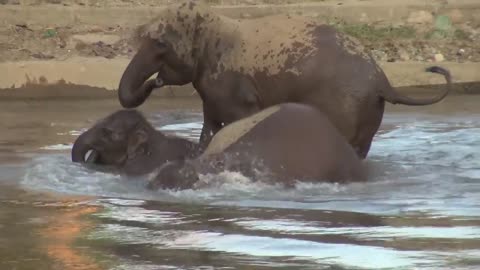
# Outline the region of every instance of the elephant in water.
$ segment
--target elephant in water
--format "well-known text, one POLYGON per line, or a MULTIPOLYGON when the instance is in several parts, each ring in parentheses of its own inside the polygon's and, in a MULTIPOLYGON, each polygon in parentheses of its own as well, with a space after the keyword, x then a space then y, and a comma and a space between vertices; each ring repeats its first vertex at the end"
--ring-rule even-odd
POLYGON ((91 128, 79 136, 74 143, 71 154, 73 162, 84 162, 111 166, 128 175, 140 175, 150 173, 168 161, 186 158, 194 158, 197 154, 196 150, 198 147, 195 143, 185 139, 165 135, 161 132, 156 130, 145 118, 141 113, 135 110, 120 110, 110 115, 97 123, 91 128), (90 155, 86 158, 88 151, 91 151, 90 155))
POLYGON ((196 150, 195 143, 180 138, 168 137, 153 128, 138 111, 124 110, 112 114, 78 137, 72 150, 72 161, 77 162, 87 162, 117 167, 129 175, 152 174, 153 178, 147 186, 152 189, 164 188, 183 189, 195 187, 199 174, 218 173, 226 170, 239 172, 248 177, 291 186, 295 180, 340 182, 355 181, 364 181, 366 177, 362 162, 348 143, 322 112, 308 105, 289 103, 269 107, 251 116, 235 122, 225 127, 215 135, 206 150, 200 156, 196 150), (86 153, 92 151, 86 161, 86 153))
POLYGON ((198 180, 199 174, 217 174, 224 171, 237 171, 253 179, 262 179, 271 183, 281 183, 287 186, 292 186, 297 181, 322 182, 338 182, 361 181, 366 180, 365 168, 353 149, 323 113, 309 105, 290 103, 286 103, 267 108, 251 116, 227 125, 215 135, 202 155, 194 159, 173 161, 166 164, 160 169, 158 175, 149 183, 149 187, 153 189, 159 188, 182 189, 193 188, 198 180))
POLYGON ((196 150, 195 143, 175 137, 168 137, 153 128, 139 112, 127 110, 118 111, 99 122, 76 139, 72 151, 72 161, 77 162, 85 162, 113 166, 128 175, 157 174, 147 186, 153 189, 162 188, 181 189, 194 187, 200 174, 219 173, 227 170, 240 172, 244 175, 253 179, 263 179, 275 183, 282 183, 290 187, 295 180, 344 182, 366 180, 363 165, 353 149, 322 112, 308 105, 291 103, 286 103, 270 107, 248 117, 226 126, 215 135, 205 151, 200 156, 196 150), (93 151, 86 160, 88 151, 93 151))
POLYGON ((380 125, 384 111, 385 101, 395 104, 414 105, 427 105, 441 101, 451 88, 450 72, 440 67, 430 67, 426 71, 441 74, 446 78, 447 86, 438 96, 426 99, 414 99, 395 92, 382 70, 363 46, 355 39, 335 30, 332 26, 318 24, 315 20, 300 16, 278 15, 246 20, 234 20, 214 13, 208 6, 192 1, 169 6, 158 13, 158 17, 138 29, 137 36, 141 46, 122 75, 118 90, 119 100, 123 107, 132 108, 141 105, 154 89, 166 85, 184 85, 191 82, 203 101, 204 123, 200 140, 200 148, 205 148, 213 135, 225 125, 253 114, 265 108, 278 104, 290 102, 309 104, 321 110, 354 148, 360 158, 365 158, 369 151, 372 140, 380 125), (157 73, 155 80, 148 78, 157 73))

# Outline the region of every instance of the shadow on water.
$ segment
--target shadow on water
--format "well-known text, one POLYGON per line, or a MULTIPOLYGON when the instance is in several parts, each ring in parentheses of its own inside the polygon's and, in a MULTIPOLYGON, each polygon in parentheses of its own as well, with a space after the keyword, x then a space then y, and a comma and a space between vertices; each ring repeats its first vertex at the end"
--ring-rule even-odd
MULTIPOLYGON (((292 189, 252 182, 241 175, 231 172, 202 178, 205 184, 201 190, 149 192, 144 189, 144 179, 131 180, 119 175, 103 172, 95 172, 70 162, 69 154, 71 143, 78 134, 98 119, 119 108, 115 99, 87 100, 42 100, 20 99, 1 102, 0 125, 3 133, 0 141, 0 269, 248 269, 478 269, 480 265, 480 147, 480 109, 478 96, 453 96, 440 103, 426 107, 389 106, 382 127, 375 139, 368 161, 372 174, 372 182, 344 185, 299 183, 292 189)), ((198 140, 202 117, 197 99, 158 99, 148 101, 141 109, 156 127, 166 132, 198 140)))

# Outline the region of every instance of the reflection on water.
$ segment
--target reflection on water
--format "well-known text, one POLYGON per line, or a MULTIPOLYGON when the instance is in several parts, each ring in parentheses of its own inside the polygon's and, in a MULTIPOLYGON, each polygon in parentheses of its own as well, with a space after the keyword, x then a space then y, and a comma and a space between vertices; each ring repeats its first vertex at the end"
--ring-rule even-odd
POLYGON ((85 256, 81 250, 73 248, 74 242, 81 236, 84 231, 88 230, 91 225, 89 223, 82 219, 83 216, 97 212, 98 208, 94 206, 88 206, 86 207, 73 207, 73 209, 64 209, 57 211, 58 215, 51 219, 47 227, 40 229, 39 232, 40 236, 45 239, 39 248, 47 253, 49 258, 59 265, 62 269, 69 270, 78 269, 80 265, 84 270, 96 270, 101 268, 96 261, 88 256, 85 256))
MULTIPOLYGON (((8 191, 0 191, 0 269, 118 269, 355 269, 480 269, 480 118, 475 116, 459 117, 416 115, 414 120, 402 112, 387 116, 373 146, 368 162, 372 175, 371 182, 344 185, 299 183, 292 189, 252 182, 244 176, 231 172, 203 177, 201 190, 151 192, 144 189, 145 178, 132 180, 112 173, 92 171, 69 161, 69 143, 44 145, 41 154, 35 153, 30 161, 2 164, 0 182, 7 183, 8 191), (35 192, 50 192, 68 194, 66 199, 60 199, 35 192), (71 200, 78 195, 87 195, 92 197, 71 200)), ((182 113, 172 111, 149 114, 151 121, 164 132, 198 140, 202 120, 200 113, 182 113)))

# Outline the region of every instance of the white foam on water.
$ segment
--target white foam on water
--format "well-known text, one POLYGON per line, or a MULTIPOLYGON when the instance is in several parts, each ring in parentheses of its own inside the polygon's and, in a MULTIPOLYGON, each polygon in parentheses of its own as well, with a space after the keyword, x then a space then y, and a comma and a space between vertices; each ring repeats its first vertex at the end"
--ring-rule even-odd
POLYGON ((396 238, 410 239, 415 238, 456 239, 476 239, 480 238, 480 227, 469 226, 447 227, 434 227, 430 226, 416 227, 407 226, 399 227, 384 226, 366 227, 353 227, 349 226, 341 227, 324 227, 321 223, 300 221, 294 220, 284 220, 238 220, 235 223, 248 229, 268 231, 274 231, 292 234, 325 235, 348 235, 353 238, 360 239, 387 239, 392 240, 396 238))
POLYGON ((168 131, 173 131, 177 132, 186 131, 197 131, 202 129, 203 125, 203 123, 199 122, 194 122, 192 123, 185 123, 173 124, 165 125, 159 128, 159 130, 168 131))
POLYGON ((147 199, 220 205, 227 205, 257 207, 269 207, 299 209, 317 209, 351 211, 375 214, 399 214, 410 211, 426 211, 450 214, 455 211, 459 214, 470 215, 480 215, 480 210, 473 211, 468 207, 472 203, 470 197, 464 198, 464 205, 458 203, 460 198, 452 197, 452 192, 457 189, 460 194, 473 191, 471 187, 457 184, 455 189, 450 188, 452 183, 450 179, 437 179, 439 174, 430 172, 403 179, 389 179, 364 183, 354 183, 342 185, 331 183, 306 183, 298 182, 295 188, 289 189, 279 185, 274 185, 263 182, 254 182, 237 172, 226 171, 216 175, 201 175, 195 189, 177 191, 163 190, 156 192, 148 191, 145 187, 147 179, 131 179, 120 175, 107 172, 99 172, 71 162, 68 155, 63 154, 38 157, 34 159, 31 166, 26 172, 22 183, 30 188, 45 189, 52 191, 75 194, 143 199, 147 199))
POLYGON ((170 124, 159 127, 158 130, 159 130, 168 134, 170 134, 195 141, 199 141, 198 140, 200 136, 203 125, 203 122, 194 122, 190 123, 182 123, 170 124))
POLYGON ((185 223, 182 216, 177 213, 173 212, 168 212, 164 211, 156 210, 145 209, 141 207, 113 207, 109 206, 107 211, 100 212, 95 214, 95 216, 112 219, 120 221, 134 221, 156 225, 172 224, 176 225, 185 223))
POLYGON ((39 149, 46 150, 61 151, 68 150, 72 149, 73 145, 74 144, 56 144, 54 145, 50 145, 42 147, 39 149))
POLYGON ((98 196, 112 196, 136 198, 149 197, 144 190, 144 184, 141 179, 130 181, 118 174, 114 174, 109 172, 102 172, 89 169, 79 164, 71 162, 69 156, 62 154, 51 155, 34 158, 30 165, 27 169, 21 182, 24 187, 31 189, 45 190, 50 191, 71 194, 98 196))

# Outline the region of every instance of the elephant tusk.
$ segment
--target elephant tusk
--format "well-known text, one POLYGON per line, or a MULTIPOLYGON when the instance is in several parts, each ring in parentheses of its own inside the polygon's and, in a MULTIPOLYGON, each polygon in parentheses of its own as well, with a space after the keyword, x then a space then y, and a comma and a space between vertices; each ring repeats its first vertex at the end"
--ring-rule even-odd
POLYGON ((89 154, 87 153, 88 156, 86 160, 86 163, 92 164, 96 164, 98 161, 100 156, 99 152, 95 150, 91 150, 89 154))

